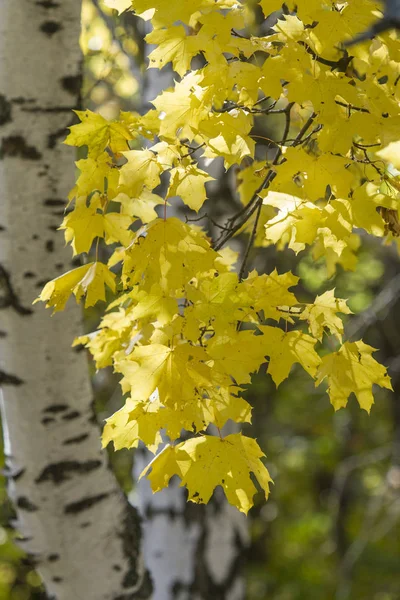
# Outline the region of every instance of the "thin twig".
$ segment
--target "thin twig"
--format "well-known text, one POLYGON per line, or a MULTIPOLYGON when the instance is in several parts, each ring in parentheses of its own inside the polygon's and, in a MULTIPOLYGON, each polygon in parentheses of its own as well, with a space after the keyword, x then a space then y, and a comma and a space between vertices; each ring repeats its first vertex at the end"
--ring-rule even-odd
POLYGON ((260 216, 262 207, 261 201, 258 205, 258 207, 253 228, 246 250, 241 267, 239 274, 239 281, 243 280, 243 277, 246 266, 247 261, 257 233, 257 229, 260 216))

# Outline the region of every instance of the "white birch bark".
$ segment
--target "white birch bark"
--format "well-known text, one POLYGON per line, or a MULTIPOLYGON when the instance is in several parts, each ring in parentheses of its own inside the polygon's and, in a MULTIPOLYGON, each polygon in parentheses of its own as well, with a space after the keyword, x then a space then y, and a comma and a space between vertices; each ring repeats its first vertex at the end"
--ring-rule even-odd
POLYGON ((4 427, 10 493, 17 510, 17 525, 23 536, 23 546, 31 555, 44 581, 49 598, 60 600, 128 600, 148 597, 148 579, 140 560, 138 520, 134 509, 128 505, 108 467, 100 447, 99 434, 92 412, 92 399, 85 356, 70 348, 74 336, 80 332, 80 309, 73 305, 52 318, 42 305, 31 305, 45 282, 68 270, 71 265, 71 249, 64 247, 63 234, 57 231, 67 194, 74 181, 74 150, 61 144, 72 117, 71 110, 77 106, 81 81, 81 60, 78 43, 80 28, 80 3, 76 0, 0 0, 0 345, 0 382, 2 386, 2 416, 4 427))
MULTIPOLYGON (((132 503, 138 507, 143 519, 143 550, 144 560, 152 575, 154 590, 151 600, 243 600, 245 596, 245 584, 243 571, 244 557, 249 541, 246 517, 235 508, 228 504, 222 490, 217 490, 208 505, 197 505, 186 501, 185 489, 179 486, 179 480, 173 479, 168 488, 153 494, 148 481, 144 478, 137 483, 136 491, 131 496, 132 503)), ((149 452, 138 450, 135 456, 134 476, 137 478, 142 469, 152 458, 149 452)))

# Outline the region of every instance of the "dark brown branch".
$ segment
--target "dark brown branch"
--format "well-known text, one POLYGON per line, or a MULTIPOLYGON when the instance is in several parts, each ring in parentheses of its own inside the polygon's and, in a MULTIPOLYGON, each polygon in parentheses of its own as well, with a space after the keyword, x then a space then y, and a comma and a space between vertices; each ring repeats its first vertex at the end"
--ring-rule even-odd
POLYGON ((259 202, 258 205, 254 224, 252 232, 250 237, 248 243, 239 274, 239 280, 240 282, 243 278, 244 273, 250 252, 255 240, 257 232, 258 224, 261 212, 262 206, 262 202, 259 202))

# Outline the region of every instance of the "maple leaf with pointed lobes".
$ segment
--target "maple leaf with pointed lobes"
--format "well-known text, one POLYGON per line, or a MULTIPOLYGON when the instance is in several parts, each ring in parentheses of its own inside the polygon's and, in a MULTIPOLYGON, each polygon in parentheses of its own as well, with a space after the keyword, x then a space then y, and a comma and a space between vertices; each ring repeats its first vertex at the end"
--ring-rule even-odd
POLYGON ((71 201, 74 197, 89 196, 96 191, 100 194, 107 194, 107 199, 112 199, 117 193, 119 178, 119 171, 112 164, 111 158, 108 153, 104 152, 99 155, 96 159, 90 157, 86 159, 81 159, 75 163, 80 171, 76 184, 68 196, 71 201))
POLYGON ((180 293, 185 284, 192 279, 194 273, 207 272, 214 267, 215 262, 219 255, 212 249, 204 234, 191 228, 176 218, 168 218, 167 220, 157 219, 137 233, 136 241, 122 256, 118 256, 118 260, 123 259, 122 278, 123 283, 128 287, 140 282, 144 289, 149 290, 154 282, 158 282, 161 287, 170 294, 180 293))
POLYGON ((287 378, 293 364, 297 362, 308 372, 311 377, 316 377, 317 369, 321 362, 320 358, 314 349, 317 340, 310 336, 299 331, 292 331, 286 333, 277 327, 265 326, 258 326, 263 335, 255 338, 262 348, 265 355, 269 357, 268 371, 277 387, 282 381, 287 378))
POLYGON ((211 325, 216 333, 224 333, 228 329, 230 324, 234 324, 234 329, 242 315, 238 310, 243 304, 237 292, 238 280, 237 273, 220 273, 217 277, 204 278, 198 281, 194 280, 188 283, 185 287, 186 294, 190 304, 185 308, 184 315, 185 322, 184 331, 186 337, 194 341, 199 339, 201 332, 201 328, 211 325))
POLYGON ((302 320, 308 320, 310 331, 315 338, 321 341, 325 330, 329 330, 332 335, 336 335, 341 342, 344 327, 342 321, 337 315, 338 312, 346 314, 352 314, 352 312, 348 307, 345 300, 335 298, 334 294, 334 290, 329 290, 322 295, 316 297, 314 303, 307 305, 303 311, 298 317, 302 320))
POLYGON ((181 77, 189 70, 192 59, 199 53, 203 46, 202 41, 198 36, 188 35, 183 26, 180 25, 171 27, 167 29, 156 29, 146 36, 146 42, 152 44, 157 44, 157 48, 150 53, 149 58, 149 68, 153 67, 160 69, 170 62, 172 62, 173 68, 181 77))
POLYGON ((115 202, 119 202, 121 205, 121 212, 137 217, 145 224, 157 219, 158 215, 155 209, 156 205, 164 204, 165 200, 161 197, 151 192, 147 189, 143 188, 139 196, 135 198, 130 198, 127 194, 123 193, 118 194, 113 200, 115 202))
POLYGON ((93 202, 87 206, 85 197, 81 197, 76 200, 75 209, 65 216, 60 228, 65 230, 65 241, 71 243, 74 255, 89 251, 95 238, 104 238, 107 244, 119 242, 125 246, 129 245, 133 238, 133 232, 128 229, 134 221, 130 216, 119 213, 110 213, 104 214, 99 211, 99 202, 93 202))
POLYGON ((257 371, 262 363, 265 362, 265 352, 263 347, 259 342, 260 336, 256 336, 253 331, 235 331, 235 330, 213 337, 207 345, 207 353, 213 361, 213 369, 231 376, 238 385, 251 382, 251 374, 257 371))
POLYGON ((95 361, 97 370, 113 364, 113 357, 115 353, 128 346, 133 338, 141 333, 134 325, 133 320, 130 315, 121 306, 118 311, 106 314, 102 319, 98 330, 89 334, 78 337, 74 340, 73 347, 82 344, 89 349, 95 361))
POLYGON ((316 385, 319 385, 326 377, 328 381, 328 392, 332 404, 335 410, 346 406, 350 395, 354 393, 361 407, 369 413, 374 400, 371 387, 375 384, 392 391, 392 386, 386 368, 378 363, 371 355, 377 350, 361 341, 356 342, 347 342, 336 352, 323 357, 317 375, 316 385))
POLYGON ((70 127, 70 133, 64 141, 65 144, 78 147, 87 146, 89 157, 96 159, 108 145, 115 154, 121 152, 129 147, 127 142, 133 138, 132 134, 125 124, 118 122, 110 122, 100 115, 89 110, 83 111, 79 111, 75 110, 75 112, 82 122, 70 127))
POLYGON ((188 207, 197 212, 199 211, 206 199, 205 183, 215 179, 208 174, 194 165, 190 165, 185 167, 177 167, 171 170, 171 182, 168 191, 167 197, 180 196, 182 200, 188 207))
POLYGON ((264 455, 255 440, 244 436, 240 433, 230 435, 224 438, 209 436, 201 436, 181 443, 174 447, 168 446, 145 468, 140 477, 146 475, 150 481, 153 491, 158 491, 167 486, 170 478, 176 474, 182 479, 181 485, 187 487, 189 494, 188 500, 197 503, 207 503, 216 487, 220 485, 223 489, 229 503, 236 507, 246 514, 253 504, 253 497, 257 490, 250 477, 250 472, 254 474, 267 499, 269 492, 269 485, 272 481, 267 469, 260 460, 264 455))
POLYGON ((124 406, 110 417, 106 421, 102 436, 102 447, 105 448, 112 440, 115 450, 119 450, 123 448, 134 448, 138 447, 140 441, 145 443, 149 450, 155 452, 162 440, 160 432, 164 422, 159 401, 147 402, 134 401, 128 398, 124 406))
POLYGON ((195 136, 195 132, 198 127, 201 120, 207 118, 210 106, 206 106, 203 102, 206 97, 206 90, 199 85, 204 76, 196 72, 190 72, 180 82, 176 84, 173 90, 167 90, 161 93, 152 103, 155 107, 158 114, 157 120, 160 135, 169 140, 176 141, 176 138, 182 139, 186 138, 192 140, 195 136))
POLYGON ((65 216, 59 229, 65 229, 65 239, 66 243, 71 243, 74 255, 89 251, 95 238, 104 236, 104 219, 103 214, 97 212, 97 207, 93 205, 86 206, 86 197, 81 197, 76 199, 76 205, 73 211, 65 216))
POLYGON ((120 191, 126 193, 129 197, 134 198, 140 197, 144 187, 151 191, 160 184, 160 175, 163 169, 158 162, 155 154, 149 150, 135 150, 123 152, 123 155, 127 161, 120 169, 120 191))
POLYGON ((129 296, 133 301, 133 306, 130 311, 130 318, 135 320, 140 319, 143 321, 147 319, 151 321, 157 321, 161 324, 164 325, 172 320, 178 311, 177 300, 166 294, 158 284, 154 284, 150 289, 149 293, 136 287, 129 296))
POLYGON ((109 271, 106 265, 98 262, 94 262, 82 266, 70 271, 47 283, 43 289, 39 297, 35 302, 42 301, 47 302, 46 307, 54 307, 54 312, 64 309, 68 298, 73 294, 76 296, 77 302, 86 294, 85 308, 92 306, 99 300, 105 300, 105 284, 114 292, 116 288, 115 281, 115 275, 109 271))
POLYGON ((163 344, 154 342, 150 344, 136 347, 127 357, 125 351, 115 358, 115 369, 124 376, 121 382, 124 392, 130 392, 133 399, 147 399, 158 388, 160 398, 163 403, 170 398, 174 399, 183 396, 194 395, 196 389, 210 389, 222 385, 228 386, 232 381, 227 375, 215 371, 206 363, 211 359, 204 348, 186 343, 178 344, 172 348, 163 344))
POLYGON ((282 318, 291 320, 291 316, 287 313, 287 309, 298 304, 297 298, 289 289, 297 284, 300 279, 289 272, 279 275, 276 269, 271 273, 260 275, 255 271, 252 271, 246 279, 240 284, 239 293, 243 289, 249 297, 249 302, 256 313, 262 310, 264 314, 265 319, 273 319, 278 321, 282 318), (278 308, 283 306, 283 311, 278 308))

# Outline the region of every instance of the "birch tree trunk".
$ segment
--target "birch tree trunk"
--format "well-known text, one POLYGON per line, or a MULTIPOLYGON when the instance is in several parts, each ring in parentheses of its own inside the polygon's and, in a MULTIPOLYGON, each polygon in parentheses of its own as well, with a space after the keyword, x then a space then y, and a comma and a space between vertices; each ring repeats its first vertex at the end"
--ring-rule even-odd
MULTIPOLYGON (((248 546, 248 533, 246 517, 235 508, 228 504, 222 490, 217 490, 208 505, 197 505, 186 501, 186 492, 174 477, 169 487, 153 494, 147 479, 143 478, 138 484, 131 501, 137 506, 143 518, 143 553, 145 562, 152 574, 155 589, 151 600, 243 600, 245 596, 245 583, 243 573, 244 555, 248 546)), ((140 472, 153 456, 146 450, 138 450, 135 456, 134 474, 136 478, 140 472)))
POLYGON ((31 305, 45 282, 66 271, 71 255, 70 248, 65 249, 62 233, 57 232, 67 194, 74 181, 74 151, 61 143, 71 120, 71 110, 77 107, 81 84, 81 59, 78 42, 80 30, 80 3, 76 0, 2 0, 0 8, 0 361, 2 392, 2 414, 11 495, 16 507, 24 549, 31 554, 42 577, 49 597, 59 600, 126 600, 149 597, 149 580, 140 559, 138 518, 121 493, 100 449, 99 433, 92 412, 92 398, 85 357, 71 349, 71 342, 80 329, 80 308, 71 305, 66 311, 53 317, 40 305, 31 305))

